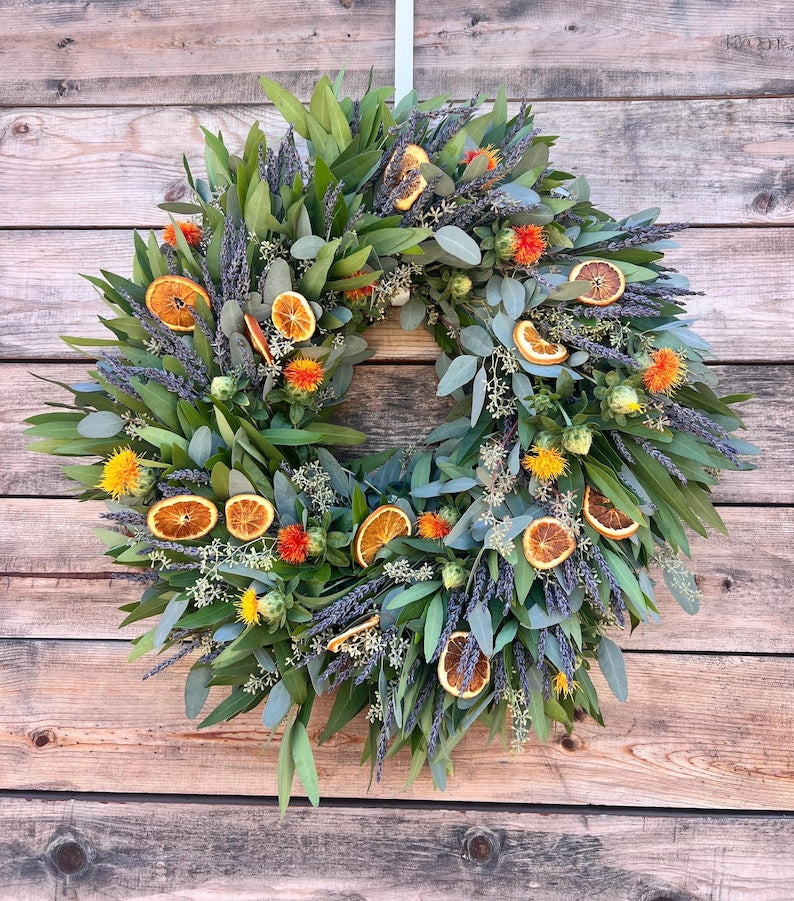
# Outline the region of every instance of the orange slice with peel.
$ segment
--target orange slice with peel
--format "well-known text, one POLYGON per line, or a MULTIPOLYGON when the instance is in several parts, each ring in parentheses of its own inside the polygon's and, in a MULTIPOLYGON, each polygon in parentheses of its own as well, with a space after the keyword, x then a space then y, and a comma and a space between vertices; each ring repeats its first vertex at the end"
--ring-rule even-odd
POLYGON ((270 351, 266 335, 255 317, 249 313, 245 313, 244 319, 247 335, 252 346, 257 353, 264 358, 267 363, 273 363, 273 357, 270 351))
POLYGON ((468 686, 463 690, 462 682, 463 676, 458 673, 458 668, 469 634, 463 631, 457 631, 452 633, 438 661, 437 672, 440 684, 447 692, 457 697, 465 699, 473 698, 482 692, 490 680, 490 661, 478 647, 479 656, 474 668, 474 674, 468 686))
POLYGON ((164 540, 194 540, 207 535, 216 525, 218 518, 218 511, 214 503, 206 498, 196 495, 181 495, 160 500, 150 508, 147 515, 147 527, 156 538, 164 540))
POLYGON ((407 514, 397 506, 387 504, 379 507, 367 516, 360 526, 356 534, 354 546, 355 559, 361 567, 367 567, 373 562, 378 551, 394 538, 410 536, 412 531, 411 521, 407 514))
POLYGON ((231 535, 242 541, 251 541, 264 535, 273 523, 275 515, 273 504, 265 498, 255 494, 238 494, 226 500, 224 511, 227 529, 231 535))
POLYGON ((378 626, 380 619, 379 614, 373 614, 362 622, 352 626, 332 639, 327 646, 327 650, 334 653, 338 651, 346 641, 358 634, 373 629, 378 626))
POLYGON ((573 281, 582 280, 591 282, 592 286, 590 290, 577 298, 580 303, 593 306, 607 306, 619 299, 625 291, 625 277, 621 269, 613 263, 605 260, 589 260, 578 264, 571 270, 568 280, 573 281))
POLYGON ((150 313, 173 331, 190 332, 195 329, 194 309, 200 296, 209 305, 208 293, 199 285, 186 277, 174 275, 166 275, 157 278, 148 286, 145 297, 146 306, 150 313))
POLYGON ((538 570, 549 570, 565 561, 576 549, 576 542, 573 535, 560 520, 550 516, 535 519, 525 530, 522 537, 522 548, 527 561, 538 570))
POLYGON ((569 355, 567 348, 561 344, 547 341, 540 336, 535 327, 530 321, 522 320, 515 327, 513 333, 513 340, 520 354, 529 362, 539 365, 553 365, 563 362, 569 355))
POLYGON ((298 292, 287 291, 281 293, 274 299, 271 311, 271 318, 278 331, 291 340, 298 342, 308 340, 314 334, 316 327, 316 317, 307 299, 298 292))
POLYGON ((582 513, 584 518, 592 527, 596 531, 603 536, 617 540, 621 540, 629 537, 637 532, 639 528, 639 524, 624 513, 616 508, 608 498, 587 484, 584 491, 582 513))

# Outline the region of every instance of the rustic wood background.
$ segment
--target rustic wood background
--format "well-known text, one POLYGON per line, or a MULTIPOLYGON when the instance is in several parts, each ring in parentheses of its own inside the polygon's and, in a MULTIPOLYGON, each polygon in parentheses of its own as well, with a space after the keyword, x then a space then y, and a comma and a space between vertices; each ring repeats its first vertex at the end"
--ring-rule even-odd
MULTIPOLYGON (((791 898, 794 875, 792 653, 793 542, 794 244, 794 35, 789 2, 715 3, 708 0, 589 0, 577 4, 416 0, 415 78, 420 94, 490 92, 505 80, 510 97, 530 96, 543 132, 561 135, 555 160, 591 177, 595 199, 617 215, 660 204, 664 221, 691 221, 673 258, 705 294, 691 305, 716 350, 724 387, 757 393, 744 409, 753 440, 766 451, 756 472, 727 478, 716 495, 732 536, 694 544, 694 566, 705 597, 700 615, 691 619, 664 597, 662 624, 622 638, 631 681, 628 703, 605 700, 606 730, 584 721, 573 738, 558 731, 547 746, 532 744, 518 756, 484 745, 477 731, 460 748, 456 776, 443 796, 424 777, 405 792, 406 760, 398 757, 376 788, 358 766, 363 729, 356 723, 317 753, 325 800, 319 812, 297 802, 280 824, 273 799, 278 739, 267 746, 257 713, 197 734, 182 710, 183 669, 142 685, 147 660, 128 666, 117 606, 135 596, 130 586, 114 580, 91 532, 100 506, 74 502, 54 460, 25 453, 20 421, 58 394, 34 375, 77 380, 87 364, 58 340, 59 333, 96 334, 101 304, 77 272, 130 271, 132 229, 163 226, 157 202, 185 197, 181 153, 200 165, 200 124, 221 129, 234 146, 255 117, 277 138, 283 126, 261 96, 255 75, 268 72, 304 98, 317 75, 348 63, 352 88, 361 89, 371 66, 380 82, 392 80, 394 14, 392 0, 103 0, 0 0, 0 574, 0 898, 265 897, 447 898, 477 896, 592 899, 791 898)), ((427 423, 442 416, 444 404, 433 401, 433 345, 391 323, 371 335, 379 354, 357 376, 349 408, 372 436, 372 448, 421 438, 423 427, 410 411, 422 407, 427 423)))

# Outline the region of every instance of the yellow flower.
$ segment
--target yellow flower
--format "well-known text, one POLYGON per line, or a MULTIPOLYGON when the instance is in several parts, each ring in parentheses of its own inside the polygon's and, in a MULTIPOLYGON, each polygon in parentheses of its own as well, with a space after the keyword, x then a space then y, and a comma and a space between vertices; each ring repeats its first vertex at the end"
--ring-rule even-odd
POLYGON ((104 466, 101 480, 96 487, 108 493, 116 500, 125 495, 134 495, 140 493, 141 489, 145 485, 144 471, 137 454, 128 447, 116 449, 106 462, 104 466))
POLYGON ((258 607, 258 599, 254 588, 247 588, 241 595, 237 605, 238 614, 237 619, 242 622, 247 626, 258 624, 260 619, 260 615, 258 607))
POLYGON ((567 463, 563 454, 554 447, 541 447, 533 444, 529 453, 525 455, 522 461, 523 466, 540 481, 547 482, 555 480, 567 471, 567 463))
POLYGON ((552 685, 557 696, 563 695, 566 696, 570 696, 580 687, 574 679, 570 685, 569 684, 566 674, 559 670, 552 679, 552 685))

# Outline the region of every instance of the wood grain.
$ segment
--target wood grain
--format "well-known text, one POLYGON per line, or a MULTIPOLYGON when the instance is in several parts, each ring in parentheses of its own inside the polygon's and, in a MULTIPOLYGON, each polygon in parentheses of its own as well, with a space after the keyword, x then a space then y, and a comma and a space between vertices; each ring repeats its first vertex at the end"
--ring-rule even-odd
MULTIPOLYGON (((562 135, 554 154, 556 164, 591 178, 593 199, 618 217, 648 206, 661 206, 664 221, 685 220, 694 224, 785 223, 794 221, 794 170, 792 166, 791 101, 786 98, 750 100, 653 101, 602 103, 591 101, 576 103, 544 102, 536 105, 536 122, 544 133, 562 135)), ((164 220, 155 205, 164 200, 181 200, 188 194, 180 159, 185 152, 198 173, 203 170, 201 126, 222 131, 232 149, 241 147, 252 120, 259 119, 269 137, 278 137, 286 130, 272 106, 191 107, 63 108, 6 109, 0 112, 0 221, 11 227, 137 226, 158 225, 164 220)))
MULTIPOLYGON (((694 229, 681 233, 680 247, 669 252, 668 261, 689 277, 694 290, 703 291, 706 296, 689 298, 688 311, 698 320, 697 329, 711 343, 718 358, 726 362, 787 361, 794 359, 794 296, 789 288, 794 281, 794 229, 782 228, 747 229, 694 229)), ((96 274, 101 268, 127 276, 131 275, 132 233, 125 230, 63 231, 54 230, 0 230, 0 359, 74 359, 76 353, 59 339, 60 334, 102 337, 109 335, 96 318, 108 310, 81 273, 96 274)), ((436 345, 423 330, 404 334, 395 316, 371 330, 368 336, 379 362, 431 361, 437 354, 436 345)))
POLYGON ((461 98, 484 91, 493 96, 500 82, 505 82, 509 96, 554 97, 568 98, 751 93, 789 93, 792 84, 790 16, 784 2, 765 3, 759 8, 687 0, 683 3, 646 0, 623 5, 592 2, 563 5, 548 0, 532 4, 505 2, 474 5, 463 0, 442 3, 417 2, 415 54, 415 82, 422 97, 448 91, 461 98))
MULTIPOLYGON (((794 759, 790 739, 794 725, 794 711, 789 703, 794 677, 789 660, 771 657, 630 654, 626 655, 630 689, 629 700, 622 705, 612 699, 598 672, 594 673, 608 729, 583 721, 572 738, 559 729, 546 746, 531 742, 520 755, 496 744, 484 749, 485 730, 475 727, 456 749, 456 773, 443 796, 434 791, 426 773, 409 789, 403 789, 411 757, 400 754, 390 760, 381 783, 368 791, 368 797, 472 801, 768 809, 794 808, 794 759)), ((138 681, 152 661, 125 664, 126 648, 117 642, 8 641, 0 644, 0 766, 4 787, 20 790, 155 792, 273 796, 279 740, 268 743, 257 710, 198 733, 183 712, 183 682, 188 663, 176 665, 151 685, 138 681)), ((369 773, 358 768, 366 722, 359 717, 316 751, 316 763, 325 797, 361 796, 365 792, 369 773)), ((330 698, 319 699, 309 731, 316 742, 329 711, 330 698)), ((215 704, 228 692, 212 690, 215 704)))
POLYGON ((517 811, 350 807, 292 808, 282 822, 271 805, 20 799, 1 799, 0 897, 22 901, 73 892, 82 899, 118 899, 156 897, 253 899, 265 897, 403 899, 410 901, 491 896, 497 886, 500 899, 526 899, 540 885, 544 901, 566 901, 581 897, 584 886, 591 901, 635 901, 639 898, 693 899, 720 896, 733 899, 788 901, 794 870, 794 832, 791 821, 781 817, 754 819, 731 816, 615 816, 517 811), (71 860, 84 865, 68 879, 62 871, 71 860))
POLYGON ((351 90, 364 91, 370 67, 378 84, 391 83, 393 75, 394 10, 391 0, 366 0, 363 8, 360 2, 329 0, 308 4, 293 0, 250 0, 243 4, 228 0, 175 2, 171 0, 153 5, 146 0, 90 4, 76 4, 47 0, 30 4, 7 4, 0 53, 4 59, 0 88, 6 105, 218 103, 261 102, 264 96, 257 80, 261 73, 275 79, 306 99, 319 75, 347 66, 351 90))
MULTIPOLYGON (((719 366, 722 393, 752 392, 757 396, 739 408, 749 430, 743 435, 764 449, 756 470, 748 472, 725 472, 722 484, 715 488, 714 497, 723 502, 762 503, 794 503, 794 426, 789 407, 789 392, 794 390, 794 366, 719 366)), ((61 466, 70 460, 25 451, 32 438, 23 433, 22 419, 46 411, 46 402, 66 400, 68 395, 39 377, 70 383, 84 380, 87 367, 82 364, 24 364, 0 364, 0 453, 5 464, 0 469, 0 495, 71 496, 73 488, 61 474, 61 466)), ((345 403, 340 408, 337 420, 367 432, 369 440, 358 452, 365 453, 389 447, 420 444, 433 426, 443 420, 449 407, 447 400, 435 397, 436 370, 428 365, 359 366, 345 403)))
MULTIPOLYGON (((146 1, 77 5, 46 0, 35 4, 12 4, 6 12, 0 50, 6 59, 0 86, 5 102, 13 105, 228 103, 259 101, 256 75, 266 72, 305 98, 318 74, 348 65, 358 86, 372 65, 381 84, 392 80, 393 6, 386 0, 324 2, 308 5, 291 0, 251 0, 243 5, 224 0, 210 4, 164 2, 154 10, 146 1)), ((415 80, 422 97, 448 92, 463 98, 484 90, 491 95, 502 80, 513 97, 591 97, 785 93, 791 90, 791 36, 787 4, 779 0, 758 6, 713 4, 705 0, 653 3, 648 0, 625 6, 587 2, 568 9, 552 2, 474 4, 456 0, 444 3, 417 2, 415 21, 415 80)))

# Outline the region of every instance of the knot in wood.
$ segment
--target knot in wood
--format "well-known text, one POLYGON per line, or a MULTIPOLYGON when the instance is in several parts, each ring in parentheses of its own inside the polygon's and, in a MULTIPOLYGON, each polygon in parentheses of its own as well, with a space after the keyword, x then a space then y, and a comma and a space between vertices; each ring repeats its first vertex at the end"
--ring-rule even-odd
POLYGON ((13 125, 12 130, 14 134, 19 135, 24 135, 30 133, 30 127, 27 123, 23 122, 18 122, 13 125))
POLYGON ((780 197, 778 193, 773 191, 759 193, 752 202, 752 207, 755 212, 761 215, 766 215, 772 212, 778 205, 780 201, 780 197))
POLYGON ((561 737, 560 744, 563 749, 570 752, 574 752, 582 750, 584 743, 582 739, 577 735, 565 735, 561 737))
POLYGON ((56 873, 62 876, 74 876, 86 868, 93 856, 90 847, 76 834, 68 829, 57 833, 50 842, 47 849, 47 856, 56 873))
POLYGON ((463 837, 461 856, 465 859, 469 860, 478 865, 484 865, 495 861, 499 854, 499 838, 491 829, 474 827, 468 830, 463 837))
POLYGON ((40 749, 44 748, 51 744, 55 744, 56 738, 55 734, 50 730, 43 729, 41 730, 35 730, 28 735, 35 748, 40 749))
POLYGON ((167 202, 176 202, 182 200, 187 194, 187 185, 183 182, 176 182, 167 188, 164 194, 164 200, 167 202))

